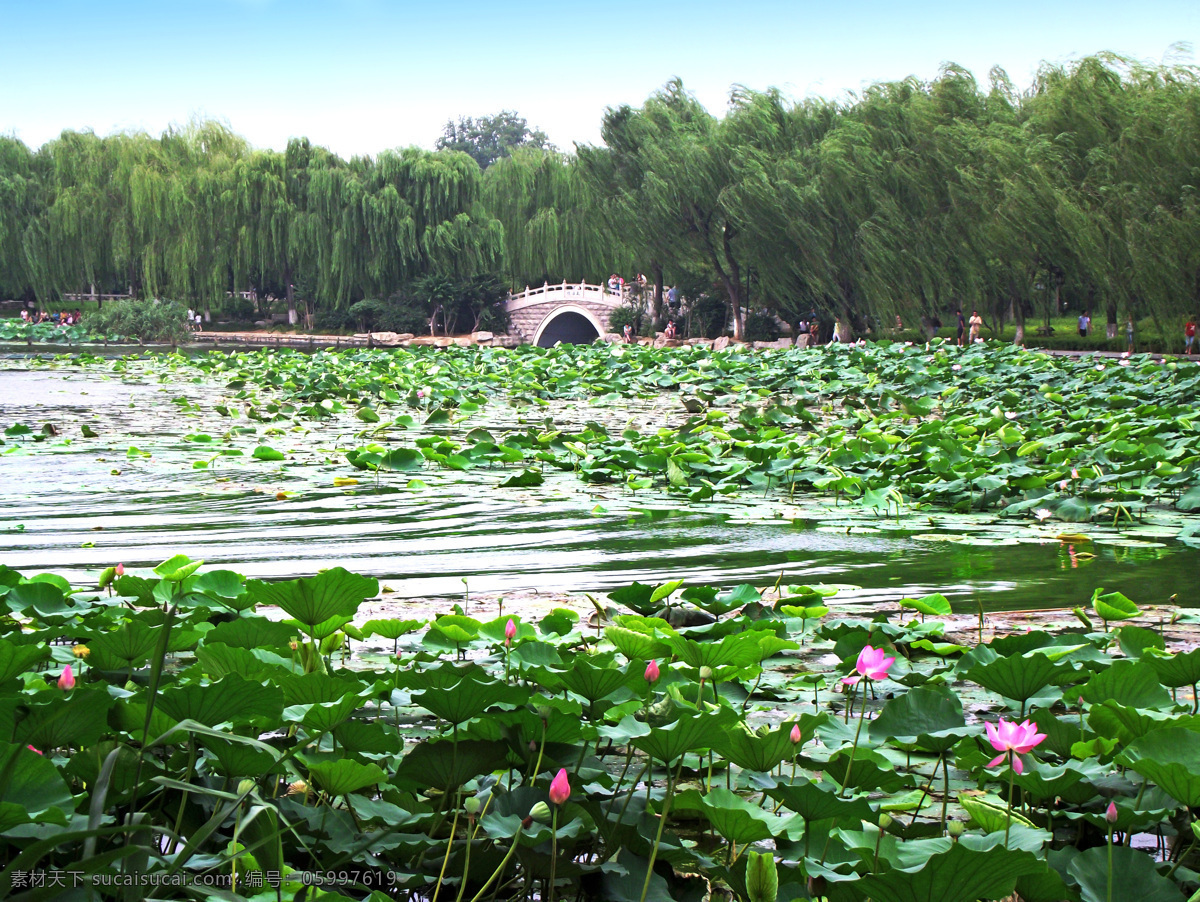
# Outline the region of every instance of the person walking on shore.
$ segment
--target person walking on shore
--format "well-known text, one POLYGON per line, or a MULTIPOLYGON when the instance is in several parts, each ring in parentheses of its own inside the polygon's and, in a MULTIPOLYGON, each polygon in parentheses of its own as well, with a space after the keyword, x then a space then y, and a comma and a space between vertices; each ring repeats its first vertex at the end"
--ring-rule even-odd
POLYGON ((1185 347, 1185 354, 1190 355, 1193 353, 1193 346, 1195 341, 1196 331, 1196 325, 1193 319, 1189 318, 1184 327, 1185 347))
POLYGON ((1133 353, 1134 349, 1134 322, 1131 315, 1127 319, 1126 327, 1127 345, 1127 349, 1128 353, 1133 353))
POLYGON ((974 310, 969 321, 970 326, 969 339, 970 343, 973 344, 980 338, 980 331, 983 321, 978 312, 974 310))

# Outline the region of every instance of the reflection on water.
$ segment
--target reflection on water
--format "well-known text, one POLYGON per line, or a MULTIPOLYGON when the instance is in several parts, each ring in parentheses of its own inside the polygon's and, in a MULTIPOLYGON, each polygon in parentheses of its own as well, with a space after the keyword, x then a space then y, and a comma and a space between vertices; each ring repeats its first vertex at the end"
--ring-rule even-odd
MULTIPOLYGON (((350 490, 332 487, 333 476, 353 475, 332 445, 339 426, 272 440, 294 454, 286 467, 238 458, 215 460, 215 469, 193 470, 192 464, 224 446, 189 443, 182 437, 205 428, 205 422, 171 403, 176 397, 212 401, 218 390, 196 385, 129 384, 77 373, 0 371, 0 425, 56 423, 61 434, 37 446, 5 444, 0 453, 0 563, 29 572, 52 570, 86 581, 102 568, 122 560, 127 567, 149 567, 178 552, 255 577, 291 577, 338 565, 380 578, 401 597, 458 596, 465 576, 472 592, 605 592, 633 581, 658 582, 674 577, 719 584, 846 583, 863 587, 841 597, 887 599, 941 591, 963 610, 1063 607, 1087 603, 1096 586, 1122 591, 1137 601, 1197 603, 1194 591, 1200 551, 1180 545, 1134 549, 1095 545, 1093 559, 1062 543, 974 545, 924 541, 902 531, 867 535, 815 529, 816 523, 728 522, 738 505, 687 505, 656 494, 633 500, 618 487, 588 487, 569 474, 548 473, 546 485, 534 490, 497 489, 498 471, 483 469, 460 475, 428 470, 420 475, 429 487, 410 490, 391 473, 377 491, 369 474, 350 490), (96 440, 80 438, 84 422, 101 434, 96 440), (280 490, 295 490, 295 498, 276 500, 280 490)), ((508 409, 492 404, 492 418, 514 417, 508 409)))

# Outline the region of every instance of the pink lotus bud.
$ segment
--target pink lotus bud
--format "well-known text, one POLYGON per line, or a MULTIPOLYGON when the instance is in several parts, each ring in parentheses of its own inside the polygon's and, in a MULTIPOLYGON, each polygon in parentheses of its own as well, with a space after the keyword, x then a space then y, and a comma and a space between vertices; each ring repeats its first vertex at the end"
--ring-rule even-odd
POLYGON ((123 576, 125 571, 123 563, 118 563, 115 568, 115 572, 117 576, 123 576))
POLYGON ((644 676, 647 681, 652 683, 658 680, 660 676, 660 670, 656 660, 651 660, 646 667, 644 676))
POLYGON ((566 802, 570 795, 571 790, 566 769, 562 768, 555 777, 550 786, 549 795, 551 802, 557 805, 561 805, 566 802))
POLYGON ((509 619, 506 624, 504 632, 506 639, 510 641, 516 636, 517 630, 515 622, 511 619, 509 619))
POLYGON ((802 737, 802 735, 798 724, 794 724, 790 733, 790 739, 793 744, 800 744, 802 737))
POLYGON ((1072 467, 1071 474, 1071 478, 1077 481, 1080 477, 1078 469, 1072 467))
POLYGON ((1118 812, 1114 801, 1110 801, 1105 813, 1105 821, 1110 824, 1116 824, 1118 817, 1118 812))
POLYGON ((28 750, 40 755, 43 755, 44 753, 31 745, 27 745, 28 750))
POLYGON ((75 679, 73 675, 72 667, 68 664, 64 668, 57 682, 59 688, 65 690, 69 690, 73 688, 75 684, 75 679))

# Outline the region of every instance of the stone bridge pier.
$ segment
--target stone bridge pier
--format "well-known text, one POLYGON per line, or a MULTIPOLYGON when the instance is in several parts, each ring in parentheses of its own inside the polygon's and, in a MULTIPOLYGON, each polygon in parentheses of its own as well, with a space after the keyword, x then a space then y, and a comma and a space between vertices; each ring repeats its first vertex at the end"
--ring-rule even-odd
POLYGON ((628 296, 609 292, 606 286, 567 282, 530 289, 510 297, 506 306, 512 323, 510 331, 523 342, 551 348, 556 342, 577 343, 589 343, 611 331, 610 318, 613 311, 628 301, 628 296))

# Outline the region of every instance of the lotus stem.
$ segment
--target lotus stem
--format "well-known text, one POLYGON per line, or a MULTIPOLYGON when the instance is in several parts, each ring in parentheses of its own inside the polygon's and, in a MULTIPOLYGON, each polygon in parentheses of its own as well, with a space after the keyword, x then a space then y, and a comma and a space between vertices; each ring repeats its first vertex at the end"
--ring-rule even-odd
POLYGON ((470 902, 479 902, 490 886, 502 873, 514 853, 518 843, 518 838, 520 834, 520 827, 514 835, 510 848, 494 872, 487 879, 483 885, 470 902))
POLYGON ((1014 759, 1015 753, 1011 749, 1008 753, 1009 757, 1009 767, 1010 771, 1009 780, 1008 805, 1005 834, 1005 847, 1007 850, 1008 846, 1012 817, 1012 804, 1015 779, 1015 763, 1014 759))
POLYGON ((439 874, 438 885, 442 885, 456 834, 457 824, 461 808, 461 788, 456 792, 455 811, 453 819, 442 866, 439 874))
MULTIPOLYGON (((846 772, 841 788, 839 790, 839 797, 844 796, 851 777, 852 769, 856 754, 857 746, 861 733, 862 724, 865 719, 865 688, 864 691, 864 710, 860 710, 859 718, 846 772)), ((863 681, 869 684, 870 680, 864 677, 863 681)))
POLYGON ((548 902, 554 902, 556 875, 557 851, 557 828, 558 810, 559 806, 555 805, 552 814, 552 852, 551 856, 550 869, 548 893, 548 902))
MULTIPOLYGON (((666 794, 655 840, 647 867, 646 875, 640 897, 638 902, 645 902, 665 824, 667 820, 673 795, 674 783, 668 761, 667 766, 667 783, 666 794)), ((683 764, 683 758, 681 755, 680 766, 681 772, 683 764)))

